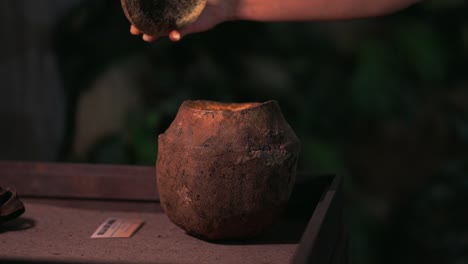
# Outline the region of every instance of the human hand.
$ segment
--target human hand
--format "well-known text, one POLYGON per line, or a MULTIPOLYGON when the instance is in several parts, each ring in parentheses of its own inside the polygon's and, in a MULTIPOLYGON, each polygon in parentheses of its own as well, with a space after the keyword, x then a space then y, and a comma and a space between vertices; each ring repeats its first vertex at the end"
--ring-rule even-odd
MULTIPOLYGON (((196 21, 179 30, 173 30, 167 35, 172 41, 177 42, 183 37, 190 34, 209 30, 221 23, 234 19, 236 15, 237 5, 238 0, 207 0, 206 6, 196 21)), ((131 34, 138 36, 143 34, 142 38, 144 41, 151 42, 155 41, 159 36, 153 36, 142 33, 135 25, 131 25, 130 30, 131 34)))

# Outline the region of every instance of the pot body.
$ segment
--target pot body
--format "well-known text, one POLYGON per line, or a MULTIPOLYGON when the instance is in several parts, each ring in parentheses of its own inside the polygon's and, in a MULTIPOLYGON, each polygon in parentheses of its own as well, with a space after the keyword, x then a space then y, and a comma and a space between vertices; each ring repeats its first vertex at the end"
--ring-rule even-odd
POLYGON ((156 164, 158 189, 163 209, 171 221, 189 233, 204 239, 211 240, 245 238, 257 235, 276 220, 284 208, 292 191, 300 148, 299 140, 282 115, 279 105, 274 101, 263 103, 239 104, 227 104, 205 101, 186 101, 181 106, 173 123, 158 139, 158 156, 156 164))

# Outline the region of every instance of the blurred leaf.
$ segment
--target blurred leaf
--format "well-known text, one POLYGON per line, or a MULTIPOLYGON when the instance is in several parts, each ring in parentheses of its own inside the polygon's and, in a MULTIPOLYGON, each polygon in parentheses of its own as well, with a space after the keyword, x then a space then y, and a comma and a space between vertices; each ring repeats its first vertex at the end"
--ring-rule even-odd
POLYGON ((413 19, 414 20, 402 21, 401 25, 395 30, 396 52, 401 53, 402 59, 402 63, 408 63, 409 71, 417 74, 419 78, 428 83, 435 81, 439 81, 445 78, 447 74, 448 65, 447 60, 447 52, 445 49, 442 36, 427 22, 423 22, 413 19))
POLYGON ((335 173, 343 177, 346 171, 339 148, 331 143, 314 139, 308 138, 306 139, 302 139, 303 147, 303 152, 307 153, 306 159, 309 164, 314 164, 313 171, 319 171, 325 173, 335 173))
POLYGON ((464 50, 461 52, 464 52, 465 57, 468 57, 468 24, 466 24, 460 29, 461 35, 462 45, 460 46, 464 47, 464 50))
POLYGON ((423 5, 424 5, 424 7, 430 10, 432 9, 451 8, 455 8, 462 7, 467 4, 465 0, 426 0, 423 5))
POLYGON ((459 119, 456 124, 457 132, 458 135, 462 143, 466 144, 468 147, 468 119, 459 119))
POLYGON ((466 223, 468 220, 468 212, 464 203, 468 198, 468 186, 467 182, 468 170, 467 161, 463 160, 455 160, 447 162, 440 172, 421 193, 417 194, 417 199, 411 204, 408 217, 409 217, 408 225, 405 227, 408 232, 409 239, 427 251, 429 256, 433 256, 434 259, 442 260, 446 263, 461 263, 468 260, 468 255, 466 250, 468 247, 468 229, 466 223))
POLYGON ((376 40, 369 40, 363 44, 359 52, 357 67, 351 82, 351 98, 354 111, 359 115, 378 119, 393 116, 401 105, 400 90, 402 83, 398 74, 398 64, 394 60, 394 54, 390 47, 382 41, 376 40))
POLYGON ((357 264, 373 264, 378 263, 380 246, 376 241, 379 241, 380 232, 383 228, 381 223, 379 223, 369 210, 361 204, 353 203, 348 203, 347 218, 348 223, 351 229, 350 232, 352 235, 350 238, 350 263, 357 264))
POLYGON ((135 163, 143 165, 152 165, 155 163, 157 155, 157 143, 158 135, 156 132, 159 126, 160 122, 160 114, 155 111, 142 112, 138 111, 129 114, 128 123, 127 127, 129 135, 129 139, 134 149, 135 155, 135 163))

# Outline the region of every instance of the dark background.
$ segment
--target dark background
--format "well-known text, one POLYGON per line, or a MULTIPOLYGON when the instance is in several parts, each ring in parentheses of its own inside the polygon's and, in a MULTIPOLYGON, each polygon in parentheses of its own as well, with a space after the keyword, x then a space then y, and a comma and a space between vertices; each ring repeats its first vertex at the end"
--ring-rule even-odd
POLYGON ((300 171, 334 173, 344 176, 347 206, 347 218, 351 239, 351 256, 354 263, 468 263, 468 148, 468 10, 466 2, 454 0, 426 1, 407 10, 384 17, 338 22, 278 23, 231 22, 223 24, 208 32, 189 36, 179 43, 172 43, 165 38, 150 45, 129 34, 129 26, 117 0, 5 0, 0 3, 0 159, 73 162, 154 165, 157 153, 157 136, 167 128, 184 100, 199 99, 233 102, 278 100, 286 118, 302 141, 303 149, 299 166, 300 171))

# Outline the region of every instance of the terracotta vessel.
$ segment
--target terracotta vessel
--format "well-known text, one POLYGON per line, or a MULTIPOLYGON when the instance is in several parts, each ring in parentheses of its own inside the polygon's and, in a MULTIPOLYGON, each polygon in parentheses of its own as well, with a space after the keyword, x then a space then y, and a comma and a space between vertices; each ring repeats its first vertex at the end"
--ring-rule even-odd
POLYGON ((252 237, 260 233, 277 219, 288 200, 294 184, 297 162, 300 149, 300 142, 284 118, 277 102, 229 104, 209 101, 185 101, 181 106, 175 119, 165 133, 159 136, 158 155, 156 164, 158 189, 162 206, 171 221, 189 233, 204 239, 211 240, 243 238, 252 237))

